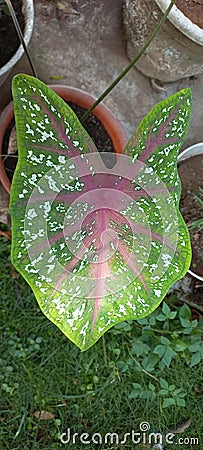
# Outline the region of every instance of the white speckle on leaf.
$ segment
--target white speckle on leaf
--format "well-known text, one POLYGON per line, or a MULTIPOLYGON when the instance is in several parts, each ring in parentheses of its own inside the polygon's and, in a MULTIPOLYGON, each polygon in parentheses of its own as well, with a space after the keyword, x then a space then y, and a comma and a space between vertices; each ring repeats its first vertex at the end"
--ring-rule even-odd
POLYGON ((160 297, 161 295, 161 290, 158 289, 154 289, 154 292, 157 297, 160 297))
POLYGON ((44 202, 44 204, 39 206, 39 208, 43 208, 44 210, 44 217, 47 217, 49 212, 51 211, 51 205, 49 201, 45 201, 47 202, 44 202))
POLYGON ((66 159, 65 156, 61 155, 58 157, 58 159, 59 163, 64 164, 66 163, 66 159))
POLYGON ((170 255, 166 254, 162 254, 161 258, 164 262, 164 267, 169 267, 171 263, 172 257, 170 255))
POLYGON ((34 108, 38 111, 40 111, 40 106, 37 104, 33 104, 34 108))
POLYGON ((170 224, 165 228, 165 232, 168 233, 169 232, 172 225, 172 223, 168 223, 170 224))
POLYGON ((150 167, 146 167, 145 169, 145 173, 153 173, 153 169, 150 167))
POLYGON ((124 314, 126 314, 126 309, 125 308, 121 303, 119 306, 119 311, 124 314))
POLYGON ((80 334, 86 336, 89 323, 89 322, 88 320, 82 328, 80 332, 80 334))
POLYGON ((30 135, 34 136, 34 130, 32 129, 31 128, 29 124, 27 123, 25 124, 27 129, 26 134, 32 134, 30 135))
POLYGON ((75 140, 73 140, 72 143, 74 147, 78 147, 79 145, 79 141, 75 140))
POLYGON ((29 209, 27 213, 28 220, 29 219, 31 219, 37 217, 37 213, 36 213, 35 209, 29 209))
POLYGON ((45 177, 48 181, 49 188, 53 191, 59 193, 60 191, 61 190, 57 187, 56 182, 52 177, 51 175, 45 175, 45 177))

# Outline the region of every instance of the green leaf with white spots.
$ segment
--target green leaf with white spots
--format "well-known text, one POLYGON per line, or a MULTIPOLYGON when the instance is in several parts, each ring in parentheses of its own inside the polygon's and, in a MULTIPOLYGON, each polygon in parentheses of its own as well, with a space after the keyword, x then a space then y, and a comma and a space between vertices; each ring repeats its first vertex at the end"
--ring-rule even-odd
POLYGON ((12 185, 10 205, 12 220, 12 261, 16 268, 24 277, 32 288, 44 314, 54 323, 83 351, 93 345, 103 333, 115 324, 125 320, 146 317, 157 307, 172 284, 185 274, 190 265, 191 251, 187 228, 178 210, 180 195, 180 182, 177 171, 177 154, 188 129, 191 99, 189 88, 181 91, 153 108, 139 126, 122 155, 117 155, 115 166, 108 170, 92 141, 71 109, 51 89, 35 78, 25 75, 17 75, 13 81, 13 90, 19 157, 12 185))

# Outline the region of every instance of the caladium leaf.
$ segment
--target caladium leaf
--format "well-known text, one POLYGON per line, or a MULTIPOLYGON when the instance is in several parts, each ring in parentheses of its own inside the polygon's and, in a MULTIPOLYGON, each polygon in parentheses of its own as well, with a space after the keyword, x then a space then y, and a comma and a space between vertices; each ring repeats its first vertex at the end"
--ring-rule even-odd
POLYGON ((180 195, 180 182, 177 171, 177 155, 188 128, 190 114, 191 96, 189 89, 183 90, 155 106, 140 124, 124 151, 123 155, 117 155, 117 162, 110 170, 106 167, 90 138, 71 109, 48 87, 35 78, 25 75, 17 75, 12 81, 19 154, 19 158, 12 185, 10 205, 12 220, 12 260, 14 265, 31 286, 43 312, 54 323, 83 351, 93 345, 105 331, 120 321, 147 316, 157 307, 173 283, 184 276, 190 265, 191 251, 188 230, 178 210, 180 195))

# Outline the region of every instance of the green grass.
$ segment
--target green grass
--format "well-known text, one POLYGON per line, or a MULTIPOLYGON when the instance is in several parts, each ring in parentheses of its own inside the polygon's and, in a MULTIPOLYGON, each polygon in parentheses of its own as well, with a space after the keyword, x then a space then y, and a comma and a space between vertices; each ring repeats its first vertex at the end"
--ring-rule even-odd
POLYGON ((166 433, 169 428, 188 418, 192 419, 192 426, 176 437, 199 437, 199 446, 183 445, 164 445, 163 449, 203 448, 201 441, 202 405, 202 364, 190 367, 180 353, 163 372, 156 368, 149 373, 143 372, 135 361, 130 352, 138 332, 136 323, 131 323, 123 328, 115 327, 105 334, 95 346, 83 353, 73 344, 51 323, 42 314, 29 287, 13 268, 10 262, 10 244, 4 236, 0 241, 0 321, 1 331, 0 354, 0 380, 1 384, 0 401, 0 450, 56 450, 62 448, 78 450, 88 448, 88 450, 101 449, 148 449, 154 446, 134 445, 130 439, 123 445, 108 444, 99 445, 95 443, 83 444, 77 439, 77 444, 69 443, 65 445, 60 442, 60 434, 71 428, 71 433, 100 433, 103 437, 108 432, 117 432, 121 439, 124 434, 133 430, 139 433, 139 424, 144 421, 149 422, 152 431, 166 433), (139 383, 147 387, 149 383, 159 384, 153 377, 166 379, 169 384, 174 384, 186 393, 184 407, 173 406, 163 409, 161 397, 157 395, 154 399, 130 399, 129 396, 132 391, 132 383, 139 383), (35 417, 34 412, 44 410, 55 415, 51 420, 41 420, 35 417))

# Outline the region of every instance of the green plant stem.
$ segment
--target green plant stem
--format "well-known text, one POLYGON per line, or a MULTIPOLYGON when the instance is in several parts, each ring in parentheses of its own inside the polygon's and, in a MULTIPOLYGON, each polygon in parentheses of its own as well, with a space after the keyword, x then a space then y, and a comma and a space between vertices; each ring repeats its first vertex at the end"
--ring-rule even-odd
POLYGON ((17 33, 20 41, 22 45, 26 55, 32 71, 34 77, 35 76, 37 79, 37 73, 33 64, 31 56, 24 40, 24 38, 17 18, 15 13, 14 9, 10 0, 5 0, 6 3, 11 15, 17 33))
POLYGON ((130 356, 133 361, 141 368, 143 373, 144 373, 148 376, 152 378, 160 384, 160 382, 158 378, 146 371, 138 361, 129 353, 130 356))
POLYGON ((106 368, 107 365, 107 359, 106 348, 104 334, 102 337, 103 350, 104 358, 104 362, 106 368))
MULTIPOLYGON (((164 330, 156 328, 151 327, 149 330, 150 331, 152 331, 156 333, 157 332, 161 334, 172 334, 174 333, 174 329, 173 331, 168 330, 164 330)), ((184 329, 182 330, 176 330, 175 332, 180 335, 183 334, 184 329)), ((195 327, 195 331, 202 332, 202 328, 195 327)), ((135 324, 138 327, 143 329, 144 328, 140 323, 139 325, 136 321, 135 324)))
POLYGON ((41 403, 41 393, 37 383, 34 376, 33 375, 30 371, 28 367, 23 363, 22 362, 22 366, 27 374, 29 379, 31 382, 35 387, 37 393, 40 399, 40 405, 41 403))
POLYGON ((23 415, 22 416, 18 429, 15 435, 14 436, 14 440, 18 437, 20 433, 26 417, 28 412, 29 399, 28 401, 27 399, 26 404, 23 415))
POLYGON ((95 395, 95 396, 100 393, 104 391, 109 387, 111 386, 112 380, 110 383, 107 378, 107 381, 100 387, 94 390, 90 390, 90 391, 83 394, 69 395, 64 395, 56 396, 55 394, 48 396, 51 398, 57 399, 60 398, 60 400, 64 400, 85 398, 90 396, 91 395, 95 395))
POLYGON ((140 58, 153 40, 156 35, 165 22, 170 11, 174 5, 176 0, 172 0, 170 4, 162 18, 155 29, 146 43, 137 55, 133 58, 129 64, 122 72, 114 81, 101 95, 95 102, 86 112, 82 117, 81 122, 85 121, 89 115, 96 107, 111 91, 121 80, 129 71, 140 58))

